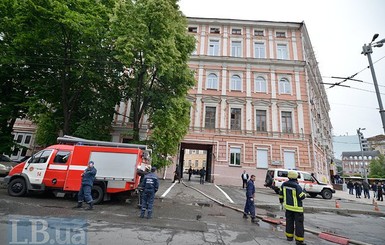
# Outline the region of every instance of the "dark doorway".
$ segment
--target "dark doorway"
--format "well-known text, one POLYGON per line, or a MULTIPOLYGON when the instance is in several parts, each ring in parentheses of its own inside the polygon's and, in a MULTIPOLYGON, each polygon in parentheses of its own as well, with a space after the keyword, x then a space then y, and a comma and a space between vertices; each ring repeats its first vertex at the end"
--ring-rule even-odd
POLYGON ((194 170, 195 175, 198 175, 197 171, 199 171, 203 167, 205 167, 206 171, 205 181, 209 182, 213 182, 212 173, 213 169, 212 162, 212 158, 213 146, 211 145, 198 144, 188 143, 181 143, 180 151, 179 164, 179 168, 178 170, 181 177, 185 176, 185 179, 188 179, 188 170, 191 165, 194 170))

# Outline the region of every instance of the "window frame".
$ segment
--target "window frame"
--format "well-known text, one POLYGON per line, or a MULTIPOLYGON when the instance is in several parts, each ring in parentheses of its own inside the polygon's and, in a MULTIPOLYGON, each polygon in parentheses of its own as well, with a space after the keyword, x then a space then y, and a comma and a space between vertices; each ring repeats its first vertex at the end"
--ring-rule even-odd
POLYGON ((293 126, 294 128, 293 121, 293 112, 291 111, 281 111, 281 132, 284 133, 293 133, 294 131, 293 126), (287 117, 286 115, 290 115, 290 117, 287 117), (285 115, 283 114, 287 114, 285 115), (291 120, 288 120, 289 119, 291 120), (288 127, 289 126, 291 127, 288 127))
POLYGON ((281 77, 279 80, 279 94, 290 94, 291 96, 292 92, 292 86, 291 82, 288 78, 284 77, 281 77))
POLYGON ((207 74, 206 83, 206 89, 213 89, 217 90, 219 85, 219 81, 218 74, 217 74, 213 72, 209 72, 208 76, 207 74), (214 80, 213 81, 214 75, 216 80, 214 80), (217 85, 215 86, 209 86, 211 85, 217 85))
POLYGON ((198 27, 196 26, 189 26, 188 28, 188 32, 191 33, 197 33, 198 31, 198 27))
POLYGON ((231 56, 234 57, 242 57, 242 41, 240 40, 231 40, 231 56), (233 44, 238 44, 236 45, 233 44), (239 47, 238 45, 239 43, 239 47))
POLYGON ((266 46, 265 42, 257 41, 255 41, 254 44, 254 58, 258 59, 262 59, 266 58, 266 46), (261 49, 262 48, 264 49, 261 49))
POLYGON ((255 130, 258 132, 267 132, 267 110, 260 109, 256 109, 255 112, 255 130), (264 122, 262 119, 261 121, 265 124, 262 126, 258 127, 258 120, 259 122, 258 118, 261 117, 263 118, 263 115, 264 117, 264 122), (264 115, 261 114, 262 115, 258 115, 257 111, 258 112, 264 112, 264 115))
MULTIPOLYGON (((215 106, 211 106, 207 105, 206 107, 205 105, 205 120, 204 124, 206 129, 215 129, 216 127, 216 122, 217 108, 215 106), (213 126, 214 127, 208 127, 208 113, 207 115, 208 110, 207 110, 208 108, 212 109, 214 108, 213 126)), ((212 117, 209 123, 209 126, 212 126, 212 117)))
POLYGON ((233 74, 232 76, 231 74, 230 83, 230 91, 242 91, 242 76, 238 74, 233 74), (239 78, 239 80, 234 80, 234 78, 239 78), (236 83, 240 82, 239 83, 239 84, 236 83), (239 85, 239 90, 238 88, 239 85))
POLYGON ((231 30, 231 34, 234 35, 242 35, 242 28, 232 28, 231 30))
POLYGON ((277 38, 286 38, 287 36, 286 31, 276 31, 275 36, 277 38))
POLYGON ((211 56, 219 56, 220 52, 220 40, 218 39, 209 39, 209 41, 208 46, 209 44, 208 51, 208 55, 211 56))
POLYGON ((288 44, 286 43, 277 43, 277 59, 282 60, 287 60, 289 59, 289 55, 288 44), (286 48, 283 48, 284 47, 286 48))
POLYGON ((212 34, 220 34, 221 33, 220 28, 221 27, 210 27, 209 31, 211 35, 212 34))
POLYGON ((241 166, 241 147, 230 147, 230 158, 229 165, 232 166, 241 166), (234 155, 236 156, 233 156, 234 155))
POLYGON ((256 168, 264 169, 268 169, 269 165, 269 149, 267 148, 257 148, 256 151, 256 168), (266 163, 261 166, 259 163, 259 159, 258 155, 259 156, 258 152, 262 152, 260 151, 266 152, 266 159, 263 160, 266 160, 266 163))
POLYGON ((257 93, 267 93, 267 82, 265 77, 258 75, 256 75, 254 79, 254 92, 257 93), (264 91, 263 88, 263 84, 261 83, 264 83, 264 91))
POLYGON ((230 129, 233 130, 242 130, 242 108, 236 107, 231 107, 230 110, 230 129), (238 114, 234 112, 238 112, 239 110, 239 114, 238 114), (233 111, 234 113, 234 119, 233 116, 233 111), (239 117, 236 116, 238 115, 239 117))
POLYGON ((258 29, 254 29, 253 35, 259 37, 265 36, 265 31, 263 30, 258 29), (262 33, 262 35, 257 35, 257 33, 262 33))

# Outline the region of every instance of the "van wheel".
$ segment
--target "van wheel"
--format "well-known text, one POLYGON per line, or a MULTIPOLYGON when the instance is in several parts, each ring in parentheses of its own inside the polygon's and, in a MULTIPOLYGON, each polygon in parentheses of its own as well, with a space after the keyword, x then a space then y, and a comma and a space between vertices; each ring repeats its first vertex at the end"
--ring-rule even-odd
POLYGON ((325 199, 330 199, 332 198, 332 194, 331 190, 327 189, 323 189, 321 193, 321 196, 325 199))
POLYGON ((91 193, 93 200, 94 204, 98 204, 102 202, 104 197, 104 191, 102 187, 98 185, 94 185, 92 188, 91 193))
POLYGON ((317 193, 309 193, 309 194, 311 198, 315 198, 317 195, 317 193))
POLYGON ((8 193, 10 196, 19 197, 23 196, 26 194, 27 190, 26 182, 24 179, 20 178, 16 178, 11 181, 8 186, 8 193))

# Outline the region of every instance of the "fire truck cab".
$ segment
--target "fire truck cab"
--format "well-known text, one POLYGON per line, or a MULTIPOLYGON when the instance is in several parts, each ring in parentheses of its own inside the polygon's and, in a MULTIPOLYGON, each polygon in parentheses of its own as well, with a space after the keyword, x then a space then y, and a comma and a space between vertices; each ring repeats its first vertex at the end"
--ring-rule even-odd
POLYGON ((138 187, 140 178, 137 174, 137 169, 141 167, 144 168, 145 164, 149 164, 150 159, 149 154, 150 150, 144 145, 140 145, 89 140, 68 136, 58 137, 58 144, 50 146, 38 152, 26 161, 14 167, 4 179, 5 183, 8 184, 8 194, 12 196, 24 196, 27 192, 52 190, 57 194, 64 194, 70 192, 79 192, 81 184, 81 175, 87 167, 89 161, 93 161, 97 172, 92 191, 92 195, 95 203, 99 203, 110 198, 110 195, 117 193, 134 191, 138 187))

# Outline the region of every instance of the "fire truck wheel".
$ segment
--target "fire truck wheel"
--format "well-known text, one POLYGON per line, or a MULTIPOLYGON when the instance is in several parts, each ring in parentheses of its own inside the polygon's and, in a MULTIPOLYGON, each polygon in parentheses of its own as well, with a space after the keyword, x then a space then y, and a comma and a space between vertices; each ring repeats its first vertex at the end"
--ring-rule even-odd
POLYGON ((323 189, 321 193, 322 197, 325 199, 330 199, 332 198, 332 194, 331 190, 327 189, 323 189))
POLYGON ((26 183, 24 179, 20 178, 16 178, 11 181, 8 186, 8 194, 11 196, 19 197, 25 195, 27 191, 26 183))
POLYGON ((104 192, 103 188, 98 185, 94 185, 92 188, 91 194, 94 202, 94 204, 98 204, 102 202, 104 197, 104 192))

